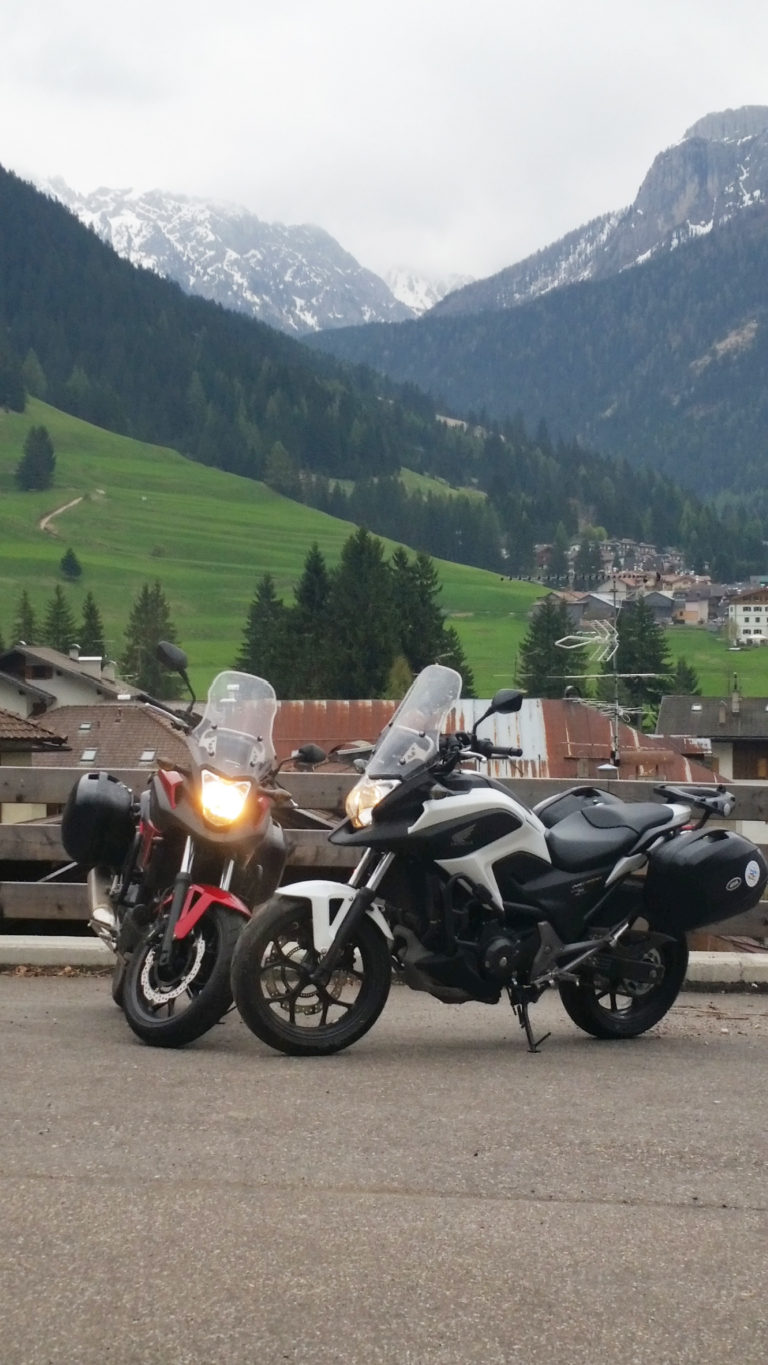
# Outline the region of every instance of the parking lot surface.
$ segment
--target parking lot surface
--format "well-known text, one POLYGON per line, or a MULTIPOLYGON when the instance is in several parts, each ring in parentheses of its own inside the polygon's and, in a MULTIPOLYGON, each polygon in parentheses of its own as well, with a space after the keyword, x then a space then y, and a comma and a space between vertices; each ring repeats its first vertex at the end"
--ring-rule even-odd
POLYGON ((553 1031, 538 1055, 531 1055, 509 1007, 446 1006, 397 986, 377 1026, 352 1049, 331 1059, 289 1059, 270 1052, 232 1014, 206 1038, 182 1052, 149 1049, 133 1038, 102 976, 0 975, 0 1359, 4 1365, 103 1365, 208 1365, 273 1362, 447 1365, 602 1361, 609 1365, 763 1365, 768 1355, 768 999, 765 995, 685 993, 656 1031, 632 1043, 600 1044, 575 1029, 552 994, 532 1011, 537 1032, 553 1031))

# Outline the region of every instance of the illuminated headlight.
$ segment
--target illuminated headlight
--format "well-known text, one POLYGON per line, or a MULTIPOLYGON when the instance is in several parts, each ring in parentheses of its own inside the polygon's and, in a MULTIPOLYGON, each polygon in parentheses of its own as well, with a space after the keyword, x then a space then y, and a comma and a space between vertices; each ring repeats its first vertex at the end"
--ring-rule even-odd
POLYGON ((235 781, 224 778, 217 774, 204 769, 202 773, 202 795, 201 800, 203 815, 211 824, 223 827, 233 824, 242 814, 251 790, 250 781, 235 781))
POLYGON ((363 777, 348 794, 345 803, 345 807, 347 815, 352 824, 357 828, 365 827, 371 824, 374 809, 385 796, 399 785, 398 780, 384 781, 378 781, 363 777))

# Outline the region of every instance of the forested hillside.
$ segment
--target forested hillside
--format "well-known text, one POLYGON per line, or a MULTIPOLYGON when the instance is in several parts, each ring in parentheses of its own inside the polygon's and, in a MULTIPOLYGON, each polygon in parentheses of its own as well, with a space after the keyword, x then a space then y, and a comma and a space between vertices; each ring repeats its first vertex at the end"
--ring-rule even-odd
MULTIPOLYGON (((449 559, 522 575, 531 572, 533 543, 552 540, 560 526, 573 537, 589 524, 603 526, 612 534, 683 546, 692 562, 729 577, 763 567, 759 527, 736 517, 724 520, 648 468, 641 476, 594 453, 568 435, 552 441, 545 426, 515 420, 450 427, 435 417, 434 403, 411 384, 398 385, 357 364, 341 364, 259 323, 183 293, 178 287, 123 261, 62 206, 0 168, 0 401, 14 409, 24 405, 26 391, 98 426, 176 449, 202 463, 264 481, 277 491, 449 559), (407 494, 395 477, 402 466, 486 493, 484 498, 407 494)), ((477 363, 465 354, 461 364, 470 373, 477 363)), ((454 385, 452 407, 461 402, 461 387, 454 385)))
POLYGON ((749 495, 764 489, 768 426, 768 210, 760 204, 726 225, 659 258, 606 280, 573 285, 513 309, 465 316, 427 316, 419 321, 342 330, 313 337, 311 344, 343 358, 361 360, 399 381, 410 381, 428 391, 443 410, 465 416, 472 411, 482 420, 506 418, 519 411, 532 429, 543 418, 553 433, 666 474, 702 496, 729 490, 749 495))

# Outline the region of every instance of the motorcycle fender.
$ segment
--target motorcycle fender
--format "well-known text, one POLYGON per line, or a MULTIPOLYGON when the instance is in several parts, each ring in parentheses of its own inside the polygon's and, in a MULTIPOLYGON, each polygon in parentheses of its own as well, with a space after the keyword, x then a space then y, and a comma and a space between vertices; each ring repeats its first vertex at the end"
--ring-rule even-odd
POLYGON ((194 884, 189 887, 186 898, 174 930, 173 940, 183 940, 192 930, 204 914, 214 905, 220 905, 225 908, 235 910, 246 918, 250 918, 251 912, 242 900, 236 896, 217 887, 200 884, 194 884))
MULTIPOLYGON (((316 879, 281 886, 274 895, 309 900, 312 914, 314 948, 321 953, 327 952, 334 940, 336 931, 342 920, 344 913, 356 894, 356 890, 347 883, 316 879), (341 902, 332 922, 331 915, 332 903, 341 902)), ((380 907, 374 902, 366 912, 383 935, 386 941, 391 943, 393 937, 389 926, 380 907)))

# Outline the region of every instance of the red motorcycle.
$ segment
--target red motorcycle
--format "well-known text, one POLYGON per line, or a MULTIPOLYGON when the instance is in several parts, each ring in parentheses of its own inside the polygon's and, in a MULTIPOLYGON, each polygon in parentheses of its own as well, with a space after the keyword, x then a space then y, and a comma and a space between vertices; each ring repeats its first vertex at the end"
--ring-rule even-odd
POLYGON ((236 671, 222 672, 212 681, 202 719, 194 714, 195 697, 186 672, 187 656, 175 646, 161 641, 157 658, 182 676, 193 698, 184 713, 144 695, 141 700, 169 715, 187 734, 189 766, 160 766, 137 799, 124 783, 105 772, 87 772, 75 783, 62 816, 62 841, 69 858, 88 869, 90 928, 117 953, 111 991, 135 1034, 150 1045, 182 1046, 200 1037, 231 1009, 230 967, 239 933, 255 906, 268 899, 281 879, 286 857, 283 830, 273 817, 274 806, 291 803, 287 791, 268 783, 276 771, 272 733, 277 704, 273 687, 264 679, 236 671))

